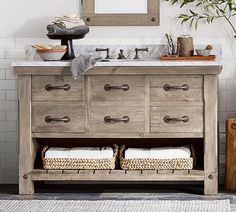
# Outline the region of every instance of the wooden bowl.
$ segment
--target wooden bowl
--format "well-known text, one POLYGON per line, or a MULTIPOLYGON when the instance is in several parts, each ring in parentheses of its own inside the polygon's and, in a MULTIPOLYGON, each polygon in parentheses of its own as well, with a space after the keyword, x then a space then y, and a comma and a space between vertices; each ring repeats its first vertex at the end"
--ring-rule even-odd
POLYGON ((38 50, 36 51, 42 60, 49 61, 57 61, 61 60, 61 59, 64 55, 66 52, 66 48, 65 50, 61 49, 44 49, 42 50, 38 50))

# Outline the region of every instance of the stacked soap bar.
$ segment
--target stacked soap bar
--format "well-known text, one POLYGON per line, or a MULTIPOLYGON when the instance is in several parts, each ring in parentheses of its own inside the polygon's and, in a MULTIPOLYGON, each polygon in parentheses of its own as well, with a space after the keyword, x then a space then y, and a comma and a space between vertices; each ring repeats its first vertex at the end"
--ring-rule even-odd
POLYGON ((114 153, 112 148, 110 147, 101 147, 103 148, 97 147, 83 147, 69 148, 51 147, 45 153, 45 158, 60 158, 67 159, 65 158, 74 159, 97 159, 112 158, 114 153))

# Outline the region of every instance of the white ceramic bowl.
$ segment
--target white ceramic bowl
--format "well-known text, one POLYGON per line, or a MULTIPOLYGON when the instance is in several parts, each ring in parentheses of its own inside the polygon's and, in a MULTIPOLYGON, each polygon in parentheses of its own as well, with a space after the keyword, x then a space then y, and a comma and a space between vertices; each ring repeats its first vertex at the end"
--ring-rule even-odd
POLYGON ((57 61, 61 60, 61 59, 66 52, 66 50, 48 49, 50 50, 37 50, 37 52, 41 59, 47 61, 57 61))
POLYGON ((195 50, 197 54, 197 55, 202 56, 209 56, 211 54, 211 50, 203 49, 195 49, 195 50))

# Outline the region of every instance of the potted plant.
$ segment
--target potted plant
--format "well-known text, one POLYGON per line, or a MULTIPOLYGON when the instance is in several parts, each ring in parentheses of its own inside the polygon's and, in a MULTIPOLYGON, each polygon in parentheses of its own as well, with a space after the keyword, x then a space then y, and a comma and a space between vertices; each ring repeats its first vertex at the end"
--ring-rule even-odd
POLYGON ((188 13, 186 14, 180 14, 178 18, 182 19, 182 23, 186 22, 190 22, 190 23, 191 28, 194 24, 196 30, 200 21, 206 22, 210 24, 211 23, 215 20, 221 18, 226 20, 226 21, 232 29, 234 33, 234 37, 236 37, 236 25, 232 20, 235 15, 236 17, 236 0, 166 0, 169 1, 173 4, 179 3, 181 8, 185 6, 191 6, 191 8, 196 8, 197 12, 190 9, 188 9, 188 13))

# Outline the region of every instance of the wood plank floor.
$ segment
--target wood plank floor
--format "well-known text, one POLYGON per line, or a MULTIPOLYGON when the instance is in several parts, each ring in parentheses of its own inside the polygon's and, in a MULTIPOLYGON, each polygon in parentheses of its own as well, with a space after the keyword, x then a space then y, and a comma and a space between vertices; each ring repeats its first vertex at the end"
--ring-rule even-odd
POLYGON ((32 195, 18 195, 18 190, 17 185, 0 185, 0 200, 29 200, 33 199, 42 200, 202 200, 229 199, 231 203, 231 211, 236 212, 236 192, 234 193, 227 192, 221 189, 218 195, 210 196, 206 196, 202 194, 203 185, 173 185, 165 184, 167 185, 141 184, 143 185, 134 184, 128 185, 112 184, 75 184, 60 185, 52 184, 42 184, 36 186, 36 193, 32 195))

